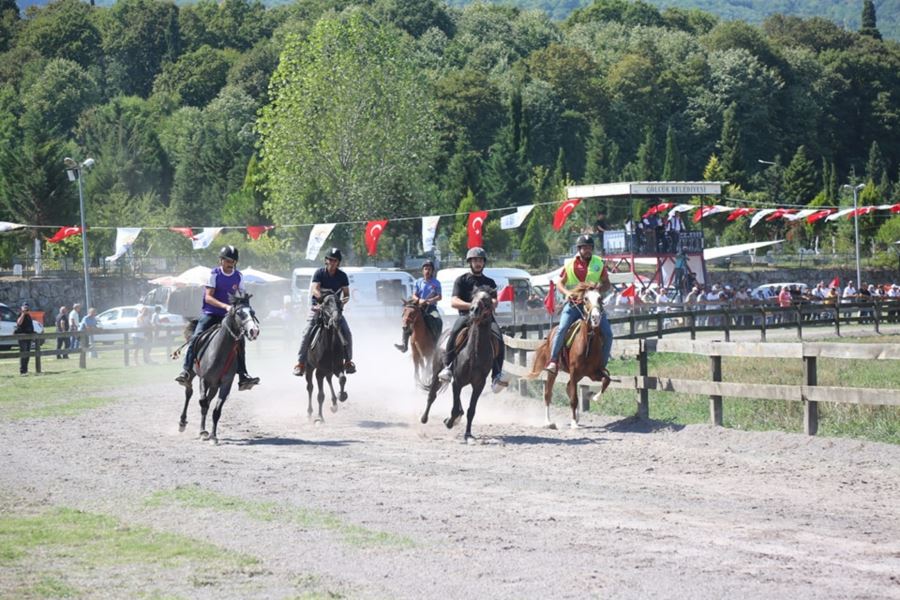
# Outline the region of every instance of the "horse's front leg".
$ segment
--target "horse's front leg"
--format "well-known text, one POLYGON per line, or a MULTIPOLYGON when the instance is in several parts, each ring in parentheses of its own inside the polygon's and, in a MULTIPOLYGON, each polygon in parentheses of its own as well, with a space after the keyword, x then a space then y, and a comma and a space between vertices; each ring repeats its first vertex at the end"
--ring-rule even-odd
POLYGON ((452 429, 464 412, 461 401, 461 385, 457 383, 457 379, 454 379, 452 384, 453 404, 450 417, 444 420, 444 424, 448 429, 452 429))
POLYGON ((348 399, 348 395, 345 389, 346 382, 347 378, 342 372, 339 376, 339 384, 340 388, 339 395, 339 401, 344 402, 348 399))
POLYGON ((212 430, 210 438, 215 444, 218 444, 217 431, 217 426, 225 403, 230 392, 231 382, 226 383, 228 384, 220 384, 218 395, 218 400, 212 414, 212 430))
POLYGON ((179 431, 184 433, 187 423, 187 412, 190 400, 193 394, 193 387, 189 387, 185 389, 185 398, 183 410, 181 414, 179 425, 179 431))
POLYGON ((330 374, 326 379, 331 393, 331 397, 332 403, 330 409, 332 413, 336 413, 338 410, 337 401, 337 397, 333 385, 332 377, 330 374))
POLYGON ((566 389, 570 404, 571 414, 570 429, 579 429, 577 408, 578 404, 578 393, 577 378, 571 373, 566 389))
POLYGON ((318 415, 315 421, 316 425, 324 422, 323 410, 324 398, 325 397, 323 380, 325 376, 317 371, 316 377, 318 393, 317 394, 318 408, 319 406, 318 415))
POLYGON ((474 443, 476 439, 471 432, 472 426, 476 412, 477 404, 484 387, 486 379, 482 379, 480 383, 476 382, 472 384, 472 391, 468 408, 466 413, 467 421, 466 430, 464 438, 467 443, 474 443))
POLYGON ((545 382, 544 392, 545 414, 545 420, 544 427, 548 429, 557 429, 556 423, 551 420, 550 411, 550 404, 551 406, 553 388, 557 374, 555 373, 547 373, 547 378, 545 382))
POLYGON ((313 377, 312 368, 308 368, 308 369, 305 375, 307 384, 306 387, 308 394, 308 408, 307 412, 308 416, 308 420, 312 420, 313 411, 312 404, 312 398, 314 385, 313 384, 313 377))
POLYGON ((200 397, 199 401, 201 409, 200 439, 205 441, 209 439, 209 434, 206 428, 206 420, 211 400, 217 391, 215 386, 208 385, 201 379, 200 386, 200 397))

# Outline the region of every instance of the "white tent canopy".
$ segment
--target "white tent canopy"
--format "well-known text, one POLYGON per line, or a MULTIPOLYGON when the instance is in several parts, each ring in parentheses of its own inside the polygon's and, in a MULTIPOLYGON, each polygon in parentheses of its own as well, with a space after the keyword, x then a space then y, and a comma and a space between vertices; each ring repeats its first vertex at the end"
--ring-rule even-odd
POLYGON ((156 285, 177 287, 182 286, 204 286, 209 280, 211 268, 202 266, 195 266, 177 276, 164 276, 149 281, 149 283, 156 285))
POLYGON ((282 277, 249 267, 245 269, 241 269, 241 272, 244 277, 244 282, 247 283, 259 284, 272 283, 287 281, 287 278, 282 277))

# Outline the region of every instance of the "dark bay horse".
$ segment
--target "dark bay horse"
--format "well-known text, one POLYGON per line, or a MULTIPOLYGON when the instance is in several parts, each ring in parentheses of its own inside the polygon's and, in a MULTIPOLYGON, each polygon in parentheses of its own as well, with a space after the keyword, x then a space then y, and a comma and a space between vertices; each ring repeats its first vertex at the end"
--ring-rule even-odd
POLYGON ((338 376, 340 389, 339 398, 342 403, 349 397, 345 391, 346 377, 344 373, 344 342, 342 338, 340 324, 343 304, 337 294, 329 293, 323 295, 318 306, 317 321, 310 344, 305 377, 309 396, 308 417, 312 419, 313 410, 312 406, 313 380, 314 375, 318 386, 318 393, 317 397, 319 409, 315 423, 324 423, 323 411, 324 393, 323 380, 327 382, 331 392, 332 402, 331 410, 334 414, 338 409, 338 397, 335 393, 332 381, 334 375, 338 376))
MULTIPOLYGON (((571 336, 574 329, 578 327, 567 353, 563 350, 559 362, 559 369, 569 374, 569 381, 566 387, 572 413, 571 428, 578 428, 578 383, 585 375, 595 381, 603 381, 604 387, 609 384, 609 372, 601 366, 601 359, 603 338, 600 328, 600 322, 602 314, 602 298, 599 291, 581 282, 573 293, 574 298, 583 303, 583 319, 572 326, 566 336, 571 336)), ((550 345, 557 328, 554 327, 535 353, 535 360, 527 379, 535 379, 541 374, 550 357, 550 345)), ((553 387, 557 374, 548 372, 544 390, 545 413, 545 426, 555 430, 556 426, 550 419, 550 406, 553 387)))
MULTIPOLYGON (((220 324, 212 328, 196 340, 198 350, 195 368, 198 377, 201 413, 200 438, 218 443, 217 426, 224 404, 228 397, 237 369, 238 354, 241 350, 243 339, 255 340, 259 334, 259 323, 249 303, 251 294, 237 294, 230 297, 231 306, 220 324), (218 398, 212 417, 213 422, 211 433, 206 431, 206 418, 212 398, 218 394, 218 398)), ((186 394, 180 425, 182 432, 187 422, 186 414, 191 394, 189 389, 186 394)))
MULTIPOLYGON (((491 372, 492 364, 499 351, 496 338, 492 334, 491 330, 494 308, 491 294, 493 290, 486 288, 478 288, 473 297, 467 336, 464 344, 457 354, 453 367, 452 391, 453 395, 453 405, 450 417, 443 422, 450 430, 463 414, 461 399, 461 389, 467 385, 471 386, 471 396, 466 414, 467 420, 465 439, 468 444, 475 440, 471 430, 479 397, 491 372)), ((447 384, 441 384, 438 375, 444 364, 435 357, 431 379, 425 388, 428 393, 426 409, 421 418, 421 423, 427 423, 431 407, 437 395, 447 384)), ((445 347, 443 341, 439 347, 445 347)))
POLYGON ((426 321, 425 309, 428 305, 422 304, 413 299, 403 301, 403 311, 401 317, 401 326, 411 332, 409 340, 414 367, 415 381, 424 387, 428 383, 420 378, 420 371, 429 372, 432 365, 437 344, 436 334, 431 331, 426 321))

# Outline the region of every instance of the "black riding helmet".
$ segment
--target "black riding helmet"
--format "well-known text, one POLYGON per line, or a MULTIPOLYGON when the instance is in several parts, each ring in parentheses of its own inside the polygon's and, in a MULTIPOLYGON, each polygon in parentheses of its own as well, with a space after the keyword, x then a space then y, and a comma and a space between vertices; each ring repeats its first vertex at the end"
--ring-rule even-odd
POLYGON ((576 244, 576 247, 587 246, 594 247, 594 242, 593 238, 589 235, 584 234, 578 237, 576 244))
POLYGON ((339 248, 333 247, 326 253, 325 258, 328 259, 334 259, 338 261, 338 262, 342 262, 342 254, 339 248))
POLYGON ((430 259, 426 259, 422 264, 422 266, 423 270, 426 266, 430 266, 434 271, 435 267, 435 263, 430 259))
POLYGON ((477 258, 483 258, 487 263, 487 257, 486 253, 484 249, 480 247, 474 247, 469 249, 466 256, 466 262, 468 263, 470 259, 477 258))
POLYGON ((219 254, 219 259, 227 259, 234 260, 236 263, 239 259, 239 252, 237 248, 231 245, 227 245, 222 247, 219 254))

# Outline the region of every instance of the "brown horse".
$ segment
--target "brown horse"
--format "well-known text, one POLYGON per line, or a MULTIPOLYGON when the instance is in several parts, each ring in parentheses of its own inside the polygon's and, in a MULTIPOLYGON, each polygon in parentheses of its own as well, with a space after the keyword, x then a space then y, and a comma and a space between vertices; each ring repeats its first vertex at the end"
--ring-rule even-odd
MULTIPOLYGON (((573 298, 583 306, 583 320, 573 324, 567 335, 572 335, 573 329, 578 328, 567 354, 564 350, 560 357, 559 368, 569 374, 567 389, 572 415, 570 427, 574 429, 578 427, 577 401, 578 382, 586 376, 595 381, 603 381, 603 391, 610 382, 608 371, 601 366, 601 359, 603 338, 600 328, 600 322, 602 314, 602 299, 599 291, 584 283, 580 283, 573 292, 573 298)), ((550 345, 557 328, 553 328, 548 336, 536 350, 534 363, 527 379, 536 379, 550 360, 550 345)), ((550 419, 550 406, 553 387, 557 373, 548 373, 544 391, 545 411, 545 426, 555 430, 556 426, 550 419)))
POLYGON ((402 328, 411 332, 410 339, 411 354, 413 359, 416 382, 424 386, 428 383, 420 378, 420 370, 424 368, 424 372, 428 373, 433 360, 436 347, 436 340, 426 323, 424 310, 427 305, 421 304, 414 299, 403 301, 403 311, 401 317, 402 328))

